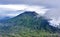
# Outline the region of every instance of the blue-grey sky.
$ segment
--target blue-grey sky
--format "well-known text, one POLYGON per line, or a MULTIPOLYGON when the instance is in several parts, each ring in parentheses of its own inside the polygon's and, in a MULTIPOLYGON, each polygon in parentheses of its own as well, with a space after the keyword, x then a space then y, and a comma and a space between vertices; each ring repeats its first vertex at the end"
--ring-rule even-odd
MULTIPOLYGON (((55 19, 56 21, 57 19, 60 20, 60 0, 0 0, 0 17, 3 14, 3 15, 5 14, 8 15, 8 14, 13 14, 14 15, 16 13, 15 11, 17 10, 21 10, 21 9, 24 10, 25 8, 30 10, 34 10, 37 11, 38 13, 44 13, 46 17, 46 16, 55 19), (21 6, 23 4, 23 7, 21 6), (12 12, 14 11, 15 13, 12 12), (32 8, 31 6, 33 6, 32 8), (48 11, 46 9, 48 9, 48 11), (7 9, 7 10, 4 10, 7 9), (9 12, 9 13, 6 13, 9 12), (41 6, 43 6, 41 7, 41 6), (33 8, 33 7, 35 7, 33 8), (1 9, 3 9, 1 10, 1 9), (38 9, 36 10, 36 9, 38 9), (12 11, 12 10, 14 10, 12 11), (39 11, 39 10, 41 10, 39 11), (6 6, 7 5, 7 6, 6 6), (19 5, 19 6, 18 6, 19 5), (36 7, 37 6, 37 7, 36 7), (40 7, 41 7, 41 8, 40 7), (43 7, 43 8, 42 7, 43 7), (37 11, 38 10, 38 11, 37 11), (41 11, 41 12, 40 11, 41 11)), ((60 21, 58 21, 57 23, 60 23, 60 21)))
POLYGON ((14 4, 9 4, 7 5, 0 5, 0 16, 3 16, 1 15, 5 16, 8 15, 6 16, 10 15, 8 16, 12 15, 10 16, 17 16, 15 15, 22 12, 20 11, 35 11, 40 15, 42 15, 46 13, 49 9, 48 9, 43 6, 33 5, 29 6, 31 5, 19 4, 20 5, 14 4), (16 12, 19 11, 21 12, 16 12))
MULTIPOLYGON (((50 16, 49 17, 52 15, 55 17, 55 16, 57 17, 58 16, 60 17, 58 13, 60 13, 59 9, 60 10, 60 0, 0 0, 0 5, 3 5, 4 6, 4 5, 9 5, 10 4, 10 5, 17 5, 18 4, 18 5, 22 5, 23 4, 23 5, 28 5, 31 6, 32 5, 34 6, 34 5, 37 5, 37 6, 43 6, 44 8, 46 8, 46 9, 50 9, 48 12, 48 13, 45 14, 50 16), (51 13, 52 13, 52 14, 51 13), (54 14, 55 13, 55 14, 54 14), (50 15, 51 14, 51 15, 50 15)), ((19 7, 19 6, 11 6, 11 7, 9 6, 11 9, 12 7, 19 7)), ((6 7, 7 7, 7 6, 6 7)), ((4 8, 4 7, 3 8, 4 8)), ((23 7, 22 7, 23 8, 23 7)), ((15 9, 16 9, 16 8, 15 9)))
POLYGON ((59 5, 60 1, 60 0, 0 0, 0 4, 23 4, 34 5, 44 5, 48 7, 48 6, 51 7, 58 7, 59 6, 60 8, 60 3, 59 5))

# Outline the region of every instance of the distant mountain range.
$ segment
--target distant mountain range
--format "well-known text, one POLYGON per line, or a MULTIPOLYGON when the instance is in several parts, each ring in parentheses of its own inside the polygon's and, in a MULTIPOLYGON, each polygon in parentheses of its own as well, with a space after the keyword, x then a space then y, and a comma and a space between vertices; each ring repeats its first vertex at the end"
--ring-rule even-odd
POLYGON ((1 23, 11 18, 12 17, 1 17, 0 19, 0 23, 1 23))

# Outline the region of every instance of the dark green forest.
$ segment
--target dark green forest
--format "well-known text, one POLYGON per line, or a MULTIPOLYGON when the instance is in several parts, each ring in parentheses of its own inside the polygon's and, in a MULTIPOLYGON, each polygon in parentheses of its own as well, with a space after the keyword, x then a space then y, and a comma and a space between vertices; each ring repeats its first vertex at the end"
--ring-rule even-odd
POLYGON ((9 19, 1 23, 2 24, 3 24, 5 25, 0 27, 0 31, 1 35, 0 36, 3 37, 60 37, 59 35, 60 31, 60 29, 56 28, 58 27, 54 27, 50 25, 49 24, 48 19, 47 19, 43 16, 41 16, 37 17, 38 14, 36 12, 32 11, 25 11, 25 12, 15 17, 9 19))

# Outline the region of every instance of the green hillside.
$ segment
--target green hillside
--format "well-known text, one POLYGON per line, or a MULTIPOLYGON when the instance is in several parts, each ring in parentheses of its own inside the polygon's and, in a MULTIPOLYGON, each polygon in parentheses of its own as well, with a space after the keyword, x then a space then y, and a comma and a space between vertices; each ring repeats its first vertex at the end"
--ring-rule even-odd
POLYGON ((43 16, 37 17, 38 14, 33 11, 27 11, 13 18, 12 18, 8 20, 4 24, 10 25, 9 26, 5 27, 4 28, 2 27, 3 28, 3 31, 4 33, 2 34, 3 37, 50 37, 51 36, 52 37, 59 37, 58 34, 56 34, 60 32, 60 29, 56 28, 50 25, 50 26, 48 20, 44 17, 43 16), (6 31, 4 32, 4 30, 6 31), (8 28, 8 29, 7 28, 8 28), (6 30, 5 30, 6 29, 6 30))

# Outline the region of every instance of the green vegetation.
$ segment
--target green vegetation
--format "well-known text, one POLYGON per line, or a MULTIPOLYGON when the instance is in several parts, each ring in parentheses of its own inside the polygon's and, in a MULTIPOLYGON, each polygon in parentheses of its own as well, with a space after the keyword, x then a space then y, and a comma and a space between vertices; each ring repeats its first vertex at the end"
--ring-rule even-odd
POLYGON ((2 30, 3 32, 2 32, 2 35, 1 35, 2 37, 59 37, 58 33, 60 32, 60 29, 56 28, 50 25, 49 24, 48 20, 44 17, 43 16, 37 17, 38 14, 34 12, 30 12, 30 11, 25 12, 13 18, 6 21, 5 21, 5 23, 2 23, 8 25, 8 26, 4 26, 4 27, 2 27, 2 29, 0 28, 0 30, 2 30), (3 30, 2 29, 3 29, 3 30))
POLYGON ((1 35, 4 37, 60 37, 60 36, 59 36, 56 34, 52 34, 48 32, 42 31, 38 30, 40 31, 30 30, 23 30, 16 33, 6 34, 1 35))

